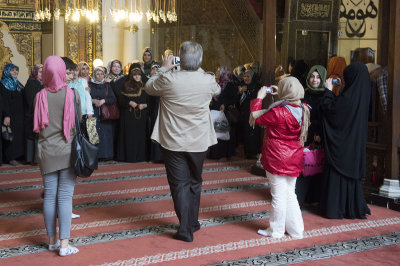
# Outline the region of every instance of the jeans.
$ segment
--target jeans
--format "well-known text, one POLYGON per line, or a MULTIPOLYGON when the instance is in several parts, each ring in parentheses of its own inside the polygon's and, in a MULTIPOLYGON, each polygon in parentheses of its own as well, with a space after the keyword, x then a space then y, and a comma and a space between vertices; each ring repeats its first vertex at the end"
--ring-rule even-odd
POLYGON ((70 237, 72 206, 72 200, 76 178, 73 168, 67 168, 50 173, 43 176, 44 190, 44 201, 43 208, 45 224, 48 236, 51 237, 56 235, 56 220, 58 215, 59 225, 59 239, 69 239, 70 237))

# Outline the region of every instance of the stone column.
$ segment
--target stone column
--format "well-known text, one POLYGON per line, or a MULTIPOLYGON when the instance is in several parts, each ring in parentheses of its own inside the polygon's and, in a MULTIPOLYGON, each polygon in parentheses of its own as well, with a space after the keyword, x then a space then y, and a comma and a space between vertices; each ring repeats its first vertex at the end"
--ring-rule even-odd
POLYGON ((65 40, 66 40, 64 32, 64 17, 60 17, 58 21, 54 19, 53 20, 53 54, 61 57, 65 56, 65 40))

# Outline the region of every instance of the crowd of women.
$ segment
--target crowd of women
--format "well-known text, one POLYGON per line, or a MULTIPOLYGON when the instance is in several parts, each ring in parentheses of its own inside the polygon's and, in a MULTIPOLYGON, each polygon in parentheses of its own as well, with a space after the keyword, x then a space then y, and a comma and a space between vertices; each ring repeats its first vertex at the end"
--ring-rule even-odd
MULTIPOLYGON (((209 149, 208 158, 225 160, 234 155, 240 142, 245 158, 254 159, 262 152, 261 162, 270 180, 273 199, 270 226, 267 230, 259 230, 260 234, 281 238, 286 231, 294 237, 301 238, 304 228, 298 203, 320 203, 322 215, 328 218, 365 218, 369 211, 363 196, 361 179, 365 177, 365 152, 370 91, 370 80, 366 66, 360 62, 347 65, 342 57, 332 57, 327 70, 324 66, 316 65, 308 68, 303 60, 290 62, 288 72, 281 65, 276 68, 276 84, 271 84, 272 92, 260 82, 260 65, 256 62, 239 66, 230 71, 228 67, 220 66, 216 72, 216 78, 222 93, 211 100, 210 109, 224 112, 229 122, 229 140, 221 140, 209 149), (325 152, 325 172, 306 177, 301 174, 303 146, 322 148, 325 152), (261 110, 267 98, 269 109, 261 110), (260 127, 265 127, 264 138, 260 127)), ((74 133, 73 114, 70 107, 76 99, 82 120, 96 117, 96 128, 100 140, 98 159, 129 162, 162 161, 160 144, 150 142, 150 135, 158 113, 159 98, 146 94, 143 88, 148 78, 156 73, 160 65, 154 61, 151 48, 146 48, 143 53, 143 62, 136 61, 129 65, 127 73, 123 73, 122 63, 118 60, 111 61, 107 67, 96 67, 89 76, 90 66, 83 61, 76 65, 71 59, 52 56, 47 59, 44 65, 35 65, 25 87, 18 80, 18 67, 8 63, 4 68, 0 85, 1 120, 4 128, 10 127, 14 140, 2 142, 0 163, 5 162, 15 165, 22 161, 34 164, 39 160, 45 183, 45 221, 50 239, 49 250, 59 249, 62 256, 73 254, 79 251, 68 245, 72 197, 75 177, 69 165, 70 143, 74 133), (116 105, 119 111, 113 118, 103 119, 102 105, 116 105), (55 195, 58 179, 63 181, 66 188, 65 195, 55 195), (56 212, 56 200, 63 197, 68 198, 62 212, 56 212), (64 242, 57 242, 55 227, 57 215, 60 223, 60 237, 64 242)), ((164 56, 173 52, 167 49, 164 56)))

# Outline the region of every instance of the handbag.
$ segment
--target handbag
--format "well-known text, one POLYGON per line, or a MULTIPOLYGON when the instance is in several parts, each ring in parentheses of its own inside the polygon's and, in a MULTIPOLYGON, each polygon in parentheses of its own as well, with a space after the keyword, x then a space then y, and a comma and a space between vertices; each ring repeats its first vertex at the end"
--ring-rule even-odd
POLYGON ((322 148, 314 149, 310 149, 310 145, 304 149, 303 154, 303 165, 302 170, 303 176, 310 176, 318 174, 323 172, 324 163, 325 155, 324 151, 322 148))
POLYGON ((233 123, 238 123, 240 121, 241 117, 240 111, 233 105, 231 105, 227 107, 225 113, 226 117, 231 125, 233 123))
MULTIPOLYGON (((100 114, 101 120, 115 120, 120 118, 120 113, 116 103, 112 104, 109 104, 111 105, 105 104, 101 105, 100 110, 101 116, 100 114)), ((108 95, 108 83, 106 86, 106 99, 108 95)))
POLYGON ((86 130, 90 143, 96 145, 100 143, 98 133, 96 127, 96 123, 97 119, 95 117, 91 117, 86 119, 86 130))
POLYGON ((98 151, 98 146, 94 145, 86 138, 81 130, 79 121, 78 117, 75 93, 74 94, 75 119, 75 128, 76 134, 72 142, 71 153, 71 162, 74 168, 76 175, 80 177, 88 177, 92 174, 94 170, 98 168, 98 161, 97 157, 98 151))
POLYGON ((2 125, 2 137, 5 141, 12 142, 13 140, 13 134, 10 126, 2 125))

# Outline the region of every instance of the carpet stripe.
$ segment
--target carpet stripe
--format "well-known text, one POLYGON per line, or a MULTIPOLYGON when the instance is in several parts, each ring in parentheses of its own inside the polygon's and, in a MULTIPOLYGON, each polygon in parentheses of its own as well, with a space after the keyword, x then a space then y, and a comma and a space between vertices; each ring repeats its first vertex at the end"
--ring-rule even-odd
MULTIPOLYGON (((127 217, 98 221, 91 222, 79 224, 71 224, 71 231, 88 229, 89 228, 93 228, 110 226, 136 222, 139 221, 152 220, 172 217, 176 215, 174 211, 165 212, 157 213, 127 217)), ((199 210, 200 213, 205 213, 235 209, 246 208, 266 205, 271 203, 269 201, 262 200, 258 201, 242 202, 220 205, 201 208, 199 210)), ((41 235, 46 235, 46 229, 37 229, 35 230, 0 235, 0 241, 8 240, 41 235)))
MULTIPOLYGON (((159 167, 153 168, 146 167, 138 169, 130 170, 117 171, 103 172, 98 172, 99 170, 95 171, 92 175, 93 176, 98 176, 112 174, 126 173, 137 172, 153 171, 158 170, 165 170, 165 169, 164 165, 163 167, 159 167)), ((204 163, 203 167, 213 166, 224 165, 240 164, 249 163, 254 163, 254 160, 237 160, 239 161, 221 162, 212 162, 204 163)), ((40 168, 27 168, 29 169, 24 169, 6 170, 0 171, 0 175, 5 174, 17 174, 33 172, 40 172, 40 168)), ((99 166, 106 166, 111 165, 113 166, 121 164, 122 165, 128 165, 128 163, 119 163, 109 164, 105 165, 100 163, 99 166)), ((6 180, 5 182, 0 182, 0 185, 7 184, 8 184, 6 180)))
MULTIPOLYGON (((74 210, 80 210, 84 209, 105 207, 116 206, 121 206, 121 205, 138 203, 149 202, 171 199, 171 193, 164 193, 166 194, 151 195, 139 197, 133 197, 99 201, 74 204, 73 207, 74 210)), ((255 184, 239 185, 228 187, 206 189, 202 189, 201 195, 204 195, 244 191, 260 189, 265 189, 269 187, 269 183, 263 183, 261 184, 255 184)), ((0 213, 0 220, 16 218, 40 215, 42 214, 42 209, 29 209, 31 210, 12 211, 0 213)))
MULTIPOLYGON (((92 244, 102 243, 106 242, 147 236, 175 232, 179 224, 175 223, 154 226, 148 226, 140 228, 123 230, 111 232, 103 232, 96 234, 85 236, 70 238, 70 243, 74 246, 80 246, 92 244)), ((199 220, 202 228, 213 226, 253 221, 264 219, 268 219, 270 211, 268 210, 257 212, 250 212, 242 214, 233 214, 219 217, 215 217, 199 220)), ((0 249, 0 258, 6 258, 48 251, 46 243, 40 243, 36 244, 29 244, 21 246, 0 249)))
MULTIPOLYGON (((114 177, 107 178, 91 179, 86 179, 77 181, 77 185, 90 184, 105 183, 123 181, 137 180, 141 179, 154 178, 166 177, 166 172, 162 173, 157 173, 142 175, 133 175, 114 177)), ((6 188, 1 188, 0 193, 12 192, 23 191, 42 189, 44 185, 32 185, 30 186, 22 186, 6 188)), ((203 169, 203 173, 214 173, 226 171, 231 171, 248 169, 251 167, 246 165, 247 166, 236 166, 216 168, 203 169)))
MULTIPOLYGON (((109 191, 100 192, 83 194, 78 194, 73 196, 73 199, 80 199, 97 197, 101 197, 115 195, 120 195, 132 193, 152 192, 155 191, 165 190, 169 189, 169 185, 164 186, 148 187, 130 189, 109 191)), ((244 177, 228 179, 223 179, 208 181, 203 181, 203 186, 212 185, 231 183, 244 182, 254 181, 261 180, 265 180, 265 177, 253 176, 248 177, 244 177)), ((41 198, 36 200, 22 201, 0 203, 0 208, 7 207, 13 207, 17 206, 30 205, 44 202, 41 198)))
MULTIPOLYGON (((17 174, 31 172, 38 172, 41 170, 37 167, 33 168, 23 168, 6 170, 0 171, 0 175, 5 174, 17 174)), ((98 167, 107 166, 126 165, 130 164, 129 163, 121 162, 100 162, 98 167)))
POLYGON ((267 255, 259 256, 240 260, 230 261, 224 261, 220 263, 207 265, 211 266, 260 265, 269 265, 274 266, 281 265, 285 265, 309 261, 322 259, 370 250, 396 245, 400 244, 400 232, 394 232, 390 234, 381 235, 346 241, 323 245, 318 245, 311 247, 286 251, 282 252, 271 253, 267 255))
MULTIPOLYGON (((231 252, 237 250, 262 246, 266 246, 272 244, 285 242, 293 240, 290 236, 287 236, 277 239, 269 237, 254 238, 252 239, 236 241, 237 242, 222 243, 215 245, 202 247, 198 247, 193 249, 187 249, 149 256, 146 256, 138 258, 132 258, 128 260, 120 260, 115 262, 102 264, 102 266, 133 265, 144 265, 167 262, 189 258, 196 257, 225 252, 231 252)), ((311 238, 320 236, 324 236, 346 232, 389 225, 400 224, 400 217, 391 217, 393 218, 382 219, 336 226, 305 231, 304 238, 311 238)))

